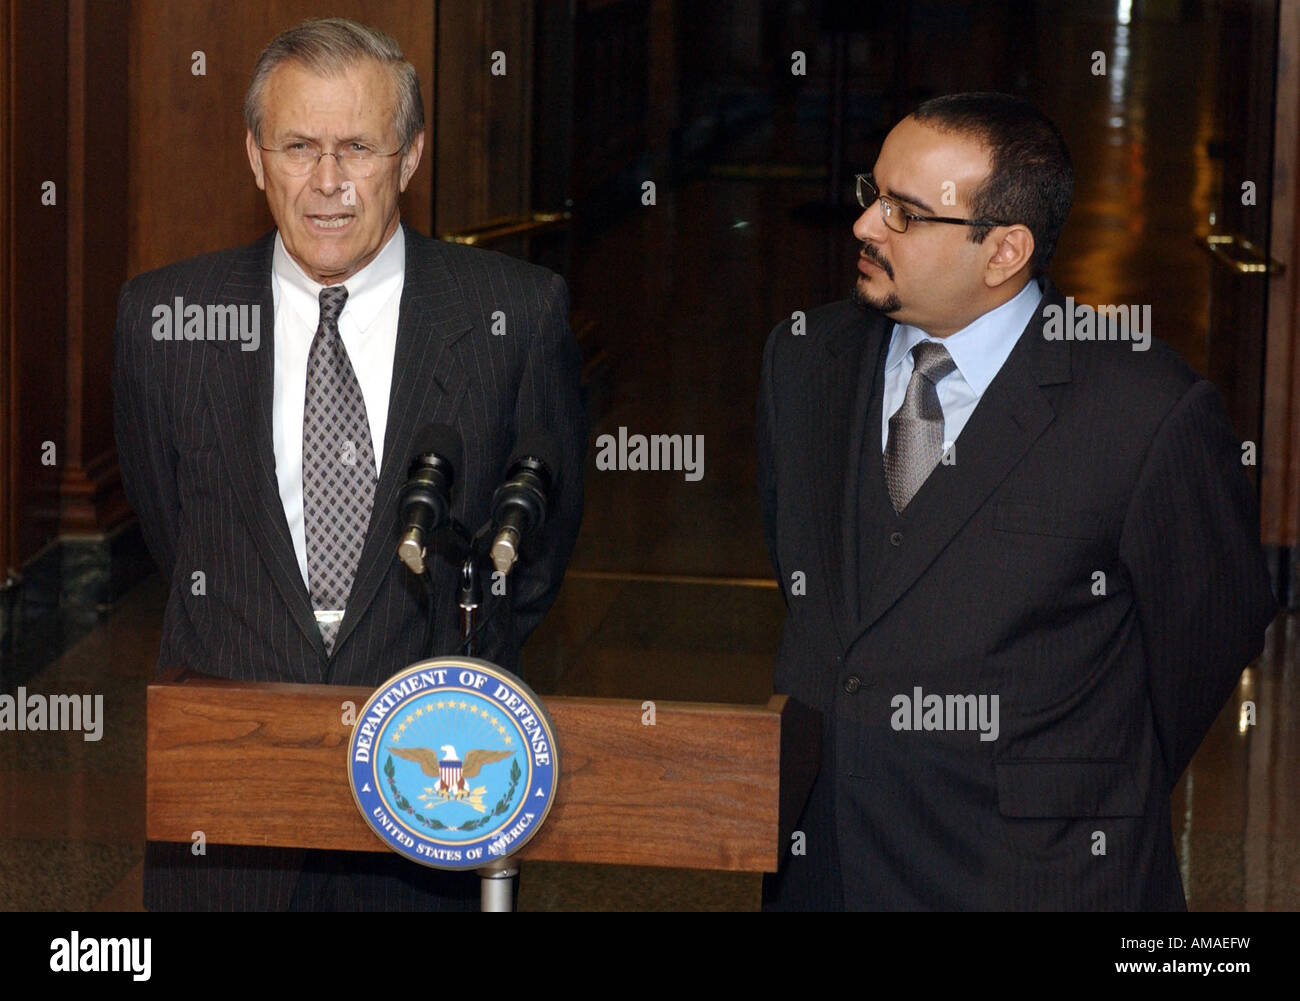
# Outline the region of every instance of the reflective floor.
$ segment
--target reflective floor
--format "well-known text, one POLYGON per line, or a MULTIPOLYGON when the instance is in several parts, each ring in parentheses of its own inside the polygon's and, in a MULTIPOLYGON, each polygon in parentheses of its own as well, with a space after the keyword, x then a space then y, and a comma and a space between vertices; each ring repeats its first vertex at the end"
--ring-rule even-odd
MULTIPOLYGON (((769 328, 793 311, 845 296, 853 273, 852 211, 827 224, 803 209, 820 199, 826 121, 799 105, 778 103, 720 146, 682 184, 660 183, 657 204, 584 228, 570 281, 575 304, 599 319, 614 357, 610 405, 593 432, 703 434, 705 476, 693 483, 680 472, 598 472, 589 453, 585 523, 559 603, 525 650, 527 678, 543 693, 761 703, 771 691, 771 665, 779 635, 782 602, 769 577, 754 491, 753 416, 761 350, 769 328), (812 180, 770 180, 772 166, 803 165, 812 180)), ((1207 263, 1191 242, 1207 213, 1210 185, 1204 152, 1216 69, 1199 21, 1162 20, 1124 27, 1083 3, 1048 21, 1028 71, 1041 84, 1040 105, 1062 125, 1075 160, 1078 183, 1074 208, 1052 270, 1057 284, 1083 302, 1151 302, 1157 330, 1199 368, 1205 361, 1207 263), (1122 62, 1125 74, 1089 90, 1051 67, 1064 54, 1099 50, 1122 62)), ((136 588, 65 654, 26 683, 32 691, 103 691, 110 724, 97 744, 71 734, 6 733, 0 741, 0 908, 130 909, 139 907, 144 805, 143 688, 156 660, 163 589, 155 576, 136 588)), ((1171 806, 1188 905, 1194 910, 1300 910, 1300 699, 1296 668, 1300 623, 1286 615, 1272 626, 1265 654, 1246 674, 1181 781, 1171 806)), ((759 904, 757 876, 531 864, 521 875, 520 908, 753 909, 759 904)), ((873 131, 857 123, 846 152, 850 172, 870 167, 873 131)), ((944 88, 981 89, 981 79, 953 79, 949 66, 944 88)))

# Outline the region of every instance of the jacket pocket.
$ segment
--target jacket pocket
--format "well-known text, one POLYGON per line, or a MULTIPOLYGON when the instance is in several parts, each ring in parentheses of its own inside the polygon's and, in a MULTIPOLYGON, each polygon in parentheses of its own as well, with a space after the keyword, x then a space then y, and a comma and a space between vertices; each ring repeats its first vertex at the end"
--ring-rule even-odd
POLYGON ((1098 538, 1100 529, 1100 516, 1097 512, 1085 510, 1062 510, 1030 504, 1001 502, 996 505, 993 528, 998 531, 1089 540, 1098 538))
POLYGON ((1130 766, 1121 760, 1038 760, 995 762, 999 809, 1002 816, 1013 818, 1142 816, 1145 812, 1145 806, 1134 784, 1130 766))

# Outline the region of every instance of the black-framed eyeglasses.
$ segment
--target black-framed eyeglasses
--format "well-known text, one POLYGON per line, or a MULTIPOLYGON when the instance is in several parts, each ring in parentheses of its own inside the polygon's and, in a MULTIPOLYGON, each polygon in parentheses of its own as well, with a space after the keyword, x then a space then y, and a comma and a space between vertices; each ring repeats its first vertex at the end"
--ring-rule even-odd
POLYGON ((857 202, 865 210, 879 200, 882 219, 889 228, 898 233, 906 233, 909 222, 932 222, 971 226, 1004 226, 1010 223, 993 220, 961 219, 948 217, 924 216, 906 211, 897 202, 881 194, 868 174, 855 174, 857 202))
POLYGON ((333 156, 340 169, 351 177, 364 178, 373 174, 381 160, 402 154, 403 150, 386 153, 380 152, 366 144, 354 141, 346 143, 335 152, 326 152, 314 143, 303 140, 296 140, 279 147, 258 146, 264 151, 277 154, 286 173, 296 176, 304 176, 312 172, 323 156, 333 156))

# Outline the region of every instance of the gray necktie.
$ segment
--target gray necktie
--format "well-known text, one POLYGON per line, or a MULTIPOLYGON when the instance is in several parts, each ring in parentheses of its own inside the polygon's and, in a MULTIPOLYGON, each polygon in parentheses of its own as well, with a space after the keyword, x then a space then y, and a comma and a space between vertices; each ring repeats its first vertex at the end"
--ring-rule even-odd
POLYGON ((327 652, 332 655, 335 638, 350 593, 369 522, 376 484, 375 461, 364 397, 338 331, 338 320, 349 293, 344 286, 329 286, 320 291, 320 319, 308 358, 303 428, 303 505, 310 594, 327 652))
POLYGON ((884 456, 884 465, 889 495, 896 511, 901 513, 943 457, 944 419, 935 384, 956 368, 944 345, 927 340, 918 344, 912 350, 914 365, 902 405, 889 419, 889 434, 884 456))

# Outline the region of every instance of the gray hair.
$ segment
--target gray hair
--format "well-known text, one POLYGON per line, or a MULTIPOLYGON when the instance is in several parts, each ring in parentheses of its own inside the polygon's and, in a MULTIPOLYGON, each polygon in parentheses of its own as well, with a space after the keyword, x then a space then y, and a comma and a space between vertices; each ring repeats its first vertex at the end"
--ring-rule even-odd
POLYGON ((413 65, 407 61, 395 40, 385 33, 345 18, 310 19, 281 33, 269 43, 258 58, 244 102, 243 115, 246 126, 260 145, 263 116, 263 91, 273 70, 283 62, 294 60, 312 72, 325 77, 338 76, 362 60, 373 59, 389 68, 396 88, 397 102, 394 125, 405 153, 424 127, 424 113, 417 73, 413 65))

